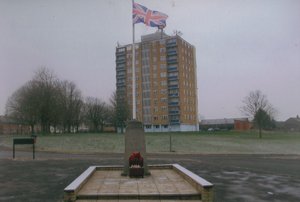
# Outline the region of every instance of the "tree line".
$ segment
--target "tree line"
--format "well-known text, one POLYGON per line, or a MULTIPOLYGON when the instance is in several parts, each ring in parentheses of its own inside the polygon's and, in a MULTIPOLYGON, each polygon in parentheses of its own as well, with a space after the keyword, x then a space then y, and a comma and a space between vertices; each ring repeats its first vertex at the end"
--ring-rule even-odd
MULTIPOLYGON (((6 106, 6 114, 11 117, 24 124, 29 124, 33 133, 36 126, 40 126, 42 133, 50 133, 50 126, 63 132, 79 131, 80 126, 87 126, 90 132, 102 132, 105 125, 109 124, 116 128, 120 127, 122 132, 126 122, 130 116, 130 112, 126 102, 114 92, 110 98, 109 103, 105 102, 99 98, 93 97, 84 98, 80 90, 74 82, 59 79, 52 71, 46 68, 40 68, 35 74, 33 78, 18 89, 9 97, 6 106)), ((254 125, 259 129, 259 137, 262 138, 262 129, 271 129, 275 127, 275 123, 274 116, 276 111, 272 106, 265 95, 260 90, 250 92, 243 100, 243 107, 241 107, 241 111, 253 120, 254 125)))
POLYGON ((95 97, 90 97, 84 98, 80 90, 74 82, 59 79, 52 71, 46 68, 40 68, 35 74, 33 78, 18 89, 9 97, 6 106, 6 114, 14 118, 19 122, 30 125, 32 133, 37 125, 39 125, 42 133, 50 133, 50 126, 63 132, 78 131, 80 126, 85 125, 90 129, 90 132, 102 132, 104 129, 104 125, 110 124, 116 128, 119 127, 123 128, 129 116, 129 112, 127 104, 123 102, 119 102, 118 96, 114 92, 112 95, 109 103, 95 97))

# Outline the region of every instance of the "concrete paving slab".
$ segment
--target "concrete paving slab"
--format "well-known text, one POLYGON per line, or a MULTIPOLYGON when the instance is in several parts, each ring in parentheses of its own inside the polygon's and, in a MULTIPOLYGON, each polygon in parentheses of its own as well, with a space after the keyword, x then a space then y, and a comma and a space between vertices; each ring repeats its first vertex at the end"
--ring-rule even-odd
POLYGON ((149 181, 142 181, 138 182, 138 187, 139 193, 140 195, 153 194, 159 194, 159 192, 157 188, 157 187, 153 181, 147 180, 149 181))
POLYGON ((103 182, 103 183, 98 192, 100 195, 100 193, 111 194, 118 194, 119 192, 119 182, 115 181, 116 182, 111 182, 107 181, 109 182, 103 182))

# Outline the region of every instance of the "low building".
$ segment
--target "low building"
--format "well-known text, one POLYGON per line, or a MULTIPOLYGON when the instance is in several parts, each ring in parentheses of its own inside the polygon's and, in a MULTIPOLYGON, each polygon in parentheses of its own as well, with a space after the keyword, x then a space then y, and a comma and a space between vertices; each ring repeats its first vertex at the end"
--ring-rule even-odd
POLYGON ((31 130, 30 125, 22 123, 10 117, 6 116, 0 116, 0 134, 10 135, 11 134, 31 134, 31 130))
POLYGON ((199 128, 201 130, 206 130, 210 129, 217 130, 232 130, 245 131, 251 129, 252 125, 249 121, 248 118, 226 118, 222 119, 205 119, 200 121, 199 128))
POLYGON ((234 119, 234 130, 241 131, 246 131, 251 129, 252 127, 251 121, 250 123, 248 119, 249 118, 242 118, 240 119, 234 119))
POLYGON ((295 117, 292 117, 286 120, 283 124, 283 129, 289 131, 295 131, 299 132, 300 130, 300 119, 298 115, 297 117, 293 118, 295 117))

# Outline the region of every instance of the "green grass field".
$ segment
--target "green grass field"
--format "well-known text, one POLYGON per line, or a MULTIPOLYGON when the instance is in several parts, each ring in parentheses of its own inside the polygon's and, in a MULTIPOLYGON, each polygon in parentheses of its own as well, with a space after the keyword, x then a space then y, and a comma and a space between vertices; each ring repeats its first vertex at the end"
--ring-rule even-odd
MULTIPOLYGON (((170 153, 170 135, 172 140, 172 153, 187 154, 296 154, 300 155, 300 133, 268 132, 263 132, 263 138, 259 140, 257 132, 253 131, 249 132, 243 132, 226 131, 222 132, 181 133, 146 133, 146 142, 147 152, 152 153, 170 153)), ((85 133, 87 134, 70 134, 48 135, 38 135, 36 147, 38 151, 70 152, 73 153, 122 153, 124 150, 124 134, 107 133, 99 134, 85 133)), ((12 139, 20 136, 0 136, 0 145, 7 147, 12 148, 12 139)), ((18 145, 18 147, 28 148, 28 145, 18 145)))

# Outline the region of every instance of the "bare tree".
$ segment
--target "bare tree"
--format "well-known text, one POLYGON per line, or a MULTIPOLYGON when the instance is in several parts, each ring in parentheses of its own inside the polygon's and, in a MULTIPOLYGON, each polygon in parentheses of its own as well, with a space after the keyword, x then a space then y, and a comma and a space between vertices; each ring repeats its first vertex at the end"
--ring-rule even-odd
POLYGON ((84 103, 81 92, 73 82, 59 80, 52 71, 46 68, 42 67, 35 74, 32 80, 31 80, 18 89, 8 100, 6 106, 6 110, 7 114, 25 123, 30 124, 33 132, 36 124, 40 124, 42 132, 49 133, 51 125, 55 128, 60 127, 65 132, 71 132, 71 129, 76 127, 78 132, 79 125, 85 119, 93 125, 94 131, 103 131, 105 123, 112 123, 114 111, 113 107, 108 105, 99 99, 90 97, 86 99, 86 103, 84 103))
POLYGON ((113 110, 113 120, 115 127, 116 128, 120 128, 121 130, 121 132, 122 134, 126 125, 126 122, 129 118, 130 113, 129 112, 129 108, 126 101, 119 95, 115 92, 114 92, 111 97, 110 100, 113 110))
POLYGON ((32 133, 36 132, 34 127, 36 123, 37 124, 39 120, 39 114, 37 104, 38 106, 38 98, 34 89, 35 87, 33 82, 28 82, 20 88, 12 94, 12 95, 8 100, 6 104, 6 114, 21 122, 28 124, 31 126, 31 131, 32 133))
POLYGON ((116 132, 117 130, 117 112, 116 114, 117 108, 117 96, 115 91, 111 96, 110 99, 110 110, 111 118, 111 122, 114 126, 116 132))
POLYGON ((59 98, 60 106, 62 113, 62 120, 61 120, 64 130, 70 133, 72 128, 76 127, 78 132, 78 129, 80 122, 83 104, 83 100, 80 91, 75 84, 75 83, 67 81, 64 81, 60 83, 60 96, 59 98))
POLYGON ((242 113, 248 116, 253 119, 253 121, 258 128, 259 130, 259 136, 261 139, 262 135, 262 129, 270 124, 274 118, 276 111, 269 102, 266 96, 261 91, 257 90, 255 91, 251 91, 248 96, 246 96, 243 100, 243 104, 245 105, 241 107, 241 109, 242 113))
POLYGON ((50 131, 50 124, 55 125, 58 121, 58 117, 60 117, 61 112, 59 109, 59 105, 57 97, 59 93, 58 80, 53 73, 49 70, 45 68, 40 68, 36 73, 33 79, 25 84, 14 93, 8 100, 6 107, 8 114, 16 118, 24 121, 30 124, 33 132, 34 130, 34 125, 37 123, 41 124, 42 132, 49 133, 50 131))
POLYGON ((254 91, 251 91, 248 96, 245 97, 242 102, 243 102, 244 106, 241 109, 242 113, 252 118, 253 119, 256 113, 259 109, 262 109, 268 111, 272 108, 270 104, 267 99, 266 95, 262 94, 262 92, 258 90, 254 91))
POLYGON ((93 126, 93 131, 95 132, 99 132, 99 131, 103 132, 105 121, 106 120, 108 111, 107 108, 108 107, 106 103, 97 98, 92 97, 88 97, 86 100, 85 105, 85 116, 88 122, 90 122, 93 126))
POLYGON ((32 82, 34 82, 35 86, 36 86, 35 90, 38 98, 38 106, 37 106, 39 110, 39 120, 42 128, 42 132, 47 133, 51 132, 50 131, 50 126, 52 125, 56 125, 58 122, 58 117, 61 117, 61 114, 59 101, 58 96, 60 92, 59 83, 59 81, 52 71, 44 67, 42 67, 36 72, 32 82))

